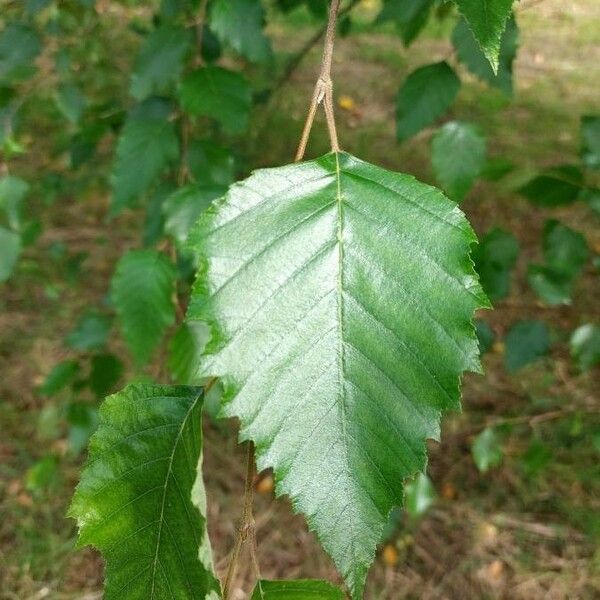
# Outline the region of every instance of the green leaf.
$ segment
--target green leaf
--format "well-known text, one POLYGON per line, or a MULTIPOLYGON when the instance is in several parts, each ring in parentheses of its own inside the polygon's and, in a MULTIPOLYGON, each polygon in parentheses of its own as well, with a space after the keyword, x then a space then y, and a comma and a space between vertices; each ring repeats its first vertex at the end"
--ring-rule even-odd
POLYGON ((127 253, 120 259, 112 279, 111 286, 112 297, 117 313, 124 338, 138 363, 143 364, 149 360, 168 327, 174 323, 175 313, 172 298, 174 289, 175 271, 169 259, 163 254, 154 250, 135 250, 127 253))
POLYGON ((325 581, 319 580, 306 580, 286 580, 275 581, 261 580, 257 583, 251 598, 251 600, 344 600, 344 593, 338 588, 325 581))
POLYGON ((111 326, 111 321, 108 317, 92 310, 85 313, 79 320, 74 329, 70 332, 65 341, 67 346, 74 349, 84 351, 96 350, 100 349, 105 345, 111 326))
POLYGON ((498 70, 499 58, 502 36, 508 18, 512 11, 513 0, 454 0, 461 13, 469 25, 484 54, 495 72, 498 70))
POLYGON ((25 475, 25 486, 28 491, 33 492, 38 492, 55 484, 60 476, 60 472, 58 466, 58 458, 53 455, 47 455, 38 461, 28 469, 25 475))
POLYGON ((570 340, 570 346, 571 356, 581 371, 585 371, 589 370, 600 363, 600 327, 594 324, 588 323, 577 328, 573 333, 570 340))
POLYGON ((221 124, 226 132, 233 134, 241 133, 247 129, 250 108, 252 99, 250 87, 246 79, 239 73, 218 67, 208 66, 195 71, 186 76, 182 82, 179 93, 181 102, 184 110, 194 116, 205 116, 213 118, 221 124))
POLYGON ((240 417, 242 439, 255 441, 258 469, 274 468, 277 494, 289 494, 296 511, 301 511, 346 580, 355 599, 361 597, 364 581, 391 509, 402 502, 404 480, 425 469, 427 437, 438 438, 441 411, 459 408, 459 375, 465 370, 480 370, 477 342, 471 319, 475 309, 487 304, 468 255, 476 237, 461 211, 439 191, 408 176, 380 169, 344 153, 332 153, 313 161, 255 172, 250 178, 231 187, 227 195, 204 212, 190 237, 190 246, 201 262, 189 309, 188 318, 208 323, 212 334, 197 376, 221 376, 224 387, 222 415, 240 417))
POLYGON ((220 41, 232 48, 252 62, 258 63, 267 61, 273 56, 270 42, 263 32, 264 18, 264 11, 260 0, 214 0, 211 6, 210 17, 210 27, 220 41))
POLYGON ((29 184, 21 178, 9 175, 0 178, 0 208, 6 215, 8 226, 15 231, 20 231, 22 223, 22 208, 23 202, 29 190, 29 184))
POLYGON ((79 528, 78 546, 91 544, 102 552, 106 563, 106 575, 104 596, 106 600, 147 600, 169 598, 196 600, 219 597, 219 585, 213 573, 206 527, 206 505, 201 473, 202 437, 201 420, 202 394, 200 389, 178 386, 134 385, 106 399, 100 410, 100 424, 90 443, 89 455, 68 514, 77 520, 79 528))
POLYGON ((462 200, 471 188, 477 177, 481 174, 486 162, 486 141, 476 127, 468 123, 452 121, 440 128, 433 138, 431 159, 435 175, 442 188, 446 191, 451 198, 457 201, 462 200))
POLYGON ((480 319, 476 319, 475 322, 477 336, 479 345, 480 353, 483 354, 490 350, 495 340, 495 335, 488 323, 480 319))
POLYGON ((123 373, 124 367, 122 362, 115 356, 111 354, 101 354, 92 357, 91 362, 91 370, 89 380, 89 385, 91 389, 97 397, 101 398, 105 396, 115 388, 123 373))
POLYGON ((167 363, 168 367, 173 379, 176 383, 189 384, 198 384, 200 379, 196 376, 204 349, 210 337, 210 332, 205 323, 194 321, 181 324, 169 344, 169 353, 167 363))
POLYGON ((21 251, 21 239, 19 234, 0 226, 0 283, 5 282, 11 276, 21 251))
POLYGON ((140 50, 131 79, 131 95, 138 100, 142 100, 153 94, 167 93, 179 78, 184 65, 184 60, 192 45, 192 32, 188 29, 165 24, 148 34, 140 50))
POLYGON ((210 204, 214 200, 223 195, 226 189, 224 186, 210 186, 191 184, 177 190, 166 199, 163 205, 163 210, 165 217, 165 231, 175 239, 180 245, 186 241, 190 230, 197 220, 199 216, 210 204))
POLYGON ((548 353, 550 346, 550 333, 547 326, 543 322, 535 320, 525 320, 517 323, 510 329, 505 339, 505 353, 504 358, 505 366, 508 372, 513 373, 544 356, 548 353))
POLYGON ((80 402, 70 403, 67 409, 67 420, 69 424, 69 429, 68 438, 70 451, 77 456, 85 447, 92 434, 96 431, 98 424, 98 411, 96 407, 80 402))
POLYGON ((55 98, 56 105, 65 118, 73 124, 77 124, 80 120, 86 108, 87 102, 85 97, 78 87, 72 84, 67 84, 58 88, 55 98))
POLYGON ((520 458, 521 467, 527 477, 531 477, 535 476, 546 467, 553 457, 552 451, 544 444, 540 440, 534 439, 529 446, 524 454, 520 458))
POLYGON ((536 205, 547 207, 553 207, 570 204, 576 201, 583 189, 583 173, 577 166, 566 165, 547 169, 541 174, 535 177, 517 191, 536 205))
POLYGON ((174 125, 169 119, 171 111, 170 105, 159 99, 152 98, 135 108, 128 117, 118 140, 111 179, 113 190, 113 197, 110 214, 115 215, 134 203, 148 188, 164 170, 175 162, 179 155, 179 145, 174 125))
POLYGON ((562 304, 567 305, 571 303, 573 278, 562 271, 548 266, 532 264, 528 266, 527 273, 527 282, 541 300, 547 304, 552 306, 562 304))
POLYGON ((36 32, 27 25, 17 22, 9 22, 0 34, 0 84, 8 84, 16 82, 31 76, 35 71, 34 61, 41 50, 41 42, 36 32))
POLYGON ((79 371, 79 363, 75 360, 66 360, 55 365, 46 378, 43 383, 38 389, 39 393, 46 396, 52 396, 56 394, 74 380, 79 371))
POLYGON ((480 472, 486 473, 490 468, 498 466, 501 464, 503 457, 503 451, 500 438, 493 427, 488 427, 476 436, 471 449, 473 458, 480 472))
POLYGON ((431 481, 427 475, 423 473, 419 473, 416 478, 405 485, 405 509, 408 515, 413 519, 417 519, 423 516, 435 502, 438 498, 434 487, 431 481))
POLYGON ((188 151, 188 166, 197 184, 206 186, 215 185, 220 185, 227 186, 233 182, 235 170, 235 159, 230 149, 219 145, 212 139, 206 140, 195 140, 191 142, 188 151))
POLYGON ((510 233, 498 228, 494 228, 483 237, 480 244, 474 251, 474 259, 483 289, 492 301, 497 301, 507 296, 510 289, 510 276, 519 254, 519 245, 517 239, 510 233))
POLYGON ((588 168, 595 169, 600 169, 600 115, 587 115, 582 117, 581 122, 582 137, 583 139, 582 156, 584 163, 588 168))
POLYGON ((462 18, 457 24, 452 35, 452 42, 459 60, 476 76, 483 81, 499 89, 508 96, 512 95, 513 89, 513 64, 516 57, 519 43, 519 31, 515 18, 510 18, 502 36, 497 74, 495 73, 472 33, 467 23, 462 18))
POLYGON ((396 0, 386 0, 377 18, 378 23, 389 21, 394 21, 401 35, 405 47, 409 46, 419 34, 427 23, 431 9, 433 5, 433 0, 407 0, 400 2, 396 0))
POLYGON ((399 141, 406 140, 431 124, 445 113, 453 102, 460 87, 460 81, 450 66, 445 61, 433 64, 427 65, 416 70, 408 76, 398 93, 396 101, 397 137, 399 141))

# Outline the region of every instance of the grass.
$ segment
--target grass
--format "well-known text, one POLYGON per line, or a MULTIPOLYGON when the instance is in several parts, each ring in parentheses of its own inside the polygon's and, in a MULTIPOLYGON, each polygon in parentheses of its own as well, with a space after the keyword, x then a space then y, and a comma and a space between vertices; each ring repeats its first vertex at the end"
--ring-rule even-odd
MULTIPOLYGON (((598 274, 590 266, 579 282, 572 307, 542 308, 523 280, 527 263, 539 257, 540 233, 545 219, 553 216, 582 232, 597 254, 600 249, 598 221, 583 205, 552 212, 534 208, 515 195, 508 183, 479 183, 462 206, 480 234, 497 225, 516 233, 522 249, 510 297, 485 316, 500 338, 516 319, 539 317, 553 325, 559 339, 551 356, 509 378, 502 366, 502 347, 499 343, 484 359, 486 377, 468 376, 464 384, 464 412, 446 418, 441 444, 431 444, 429 473, 440 498, 418 523, 404 523, 390 539, 370 576, 367 599, 433 598, 590 599, 600 596, 599 451, 591 441, 600 430, 598 415, 598 371, 580 375, 571 366, 565 344, 568 332, 583 321, 600 320, 598 274), (502 465, 481 476, 476 469, 469 450, 474 437, 489 421, 503 423, 505 457, 502 465), (522 456, 535 445, 548 449, 554 458, 536 473, 529 470, 522 456), (541 421, 534 415, 551 414, 573 404, 586 409, 541 421)), ((69 356, 62 341, 83 309, 103 303, 113 266, 123 250, 139 245, 139 224, 136 213, 105 225, 107 194, 96 185, 84 202, 69 180, 57 190, 54 204, 37 203, 47 227, 39 243, 28 250, 15 278, 3 290, 0 318, 0 424, 0 597, 8 600, 98 598, 103 566, 93 550, 74 551, 74 525, 64 515, 81 460, 66 453, 64 429, 57 437, 45 433, 48 402, 34 392, 55 362, 69 356), (49 451, 60 457, 60 467, 50 486, 36 491, 27 487, 27 470, 49 451), (88 253, 78 277, 69 278, 71 260, 80 252, 88 253)), ((475 121, 487 135, 490 155, 506 158, 530 170, 545 165, 577 162, 580 114, 599 112, 597 83, 600 79, 600 8, 595 0, 576 0, 566 9, 560 0, 547 1, 518 10, 522 36, 516 71, 516 95, 511 102, 467 76, 451 117, 475 121)), ((450 56, 450 46, 439 31, 431 31, 407 51, 394 36, 363 26, 338 44, 334 68, 336 95, 352 97, 354 110, 336 109, 343 148, 375 163, 411 173, 428 182, 434 181, 429 164, 430 130, 401 145, 395 143, 393 98, 402 79, 416 66, 450 56)), ((257 506, 260 564, 265 577, 338 577, 300 518, 292 515, 287 501, 276 501, 267 493, 258 495, 257 506)), ((241 508, 244 453, 234 445, 234 424, 207 424, 206 473, 209 501, 209 516, 218 569, 223 570, 241 508)), ((245 168, 291 161, 321 54, 316 47, 275 99, 264 127, 239 147, 245 168)), ((312 21, 297 15, 291 25, 278 23, 272 30, 278 46, 300 45, 312 30, 312 21)), ((42 149, 24 156, 17 169, 35 179, 37 173, 61 170, 61 158, 45 156, 42 149)), ((309 148, 310 156, 328 151, 324 120, 319 118, 309 148)), ((249 561, 244 561, 237 578, 240 587, 252 577, 249 561)), ((115 335, 110 348, 122 357, 128 355, 115 335)), ((66 393, 53 401, 57 406, 70 399, 66 393)), ((160 376, 156 363, 147 374, 160 376)), ((259 108, 255 122, 264 118, 259 108)))

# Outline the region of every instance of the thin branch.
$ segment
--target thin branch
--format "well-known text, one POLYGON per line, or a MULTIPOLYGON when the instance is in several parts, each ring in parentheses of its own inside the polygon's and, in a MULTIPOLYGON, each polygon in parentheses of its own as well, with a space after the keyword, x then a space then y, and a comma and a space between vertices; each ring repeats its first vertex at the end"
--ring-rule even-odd
POLYGON ((195 23, 196 38, 197 56, 196 60, 198 66, 202 66, 204 64, 204 60, 202 54, 202 48, 207 9, 208 0, 201 0, 198 12, 198 16, 195 23))
POLYGON ((252 545, 253 560, 258 573, 258 565, 255 552, 255 523, 252 509, 254 496, 254 448, 252 442, 248 442, 247 447, 247 462, 245 486, 243 511, 241 521, 228 565, 227 571, 223 588, 223 600, 229 600, 231 592, 231 586, 234 578, 241 549, 248 538, 250 537, 252 545))
POLYGON ((299 161, 303 159, 318 105, 323 101, 331 147, 332 152, 340 151, 334 116, 333 89, 331 77, 331 68, 335 37, 336 25, 340 4, 340 0, 331 0, 329 15, 325 36, 325 41, 320 73, 315 86, 308 113, 295 159, 299 161))

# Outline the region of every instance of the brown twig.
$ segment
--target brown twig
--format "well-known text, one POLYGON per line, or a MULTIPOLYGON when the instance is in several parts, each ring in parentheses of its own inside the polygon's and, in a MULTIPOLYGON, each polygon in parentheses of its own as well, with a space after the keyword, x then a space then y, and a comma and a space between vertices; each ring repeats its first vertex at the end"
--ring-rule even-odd
POLYGON ((331 68, 337 20, 340 4, 340 0, 331 0, 329 15, 325 36, 325 41, 320 73, 314 89, 308 113, 295 159, 296 162, 303 159, 318 105, 323 101, 331 148, 334 153, 340 151, 334 117, 333 88, 331 77, 331 68))
POLYGON ((198 10, 198 15, 195 24, 197 54, 196 61, 198 66, 201 66, 205 63, 202 55, 202 48, 207 9, 208 0, 202 0, 198 10))
POLYGON ((225 580, 223 587, 223 600, 229 600, 231 591, 231 587, 237 566, 241 549, 248 538, 251 540, 251 551, 254 565, 258 575, 259 570, 255 550, 255 523, 252 509, 254 496, 254 448, 252 442, 248 442, 247 449, 247 463, 243 510, 241 521, 228 565, 225 580))

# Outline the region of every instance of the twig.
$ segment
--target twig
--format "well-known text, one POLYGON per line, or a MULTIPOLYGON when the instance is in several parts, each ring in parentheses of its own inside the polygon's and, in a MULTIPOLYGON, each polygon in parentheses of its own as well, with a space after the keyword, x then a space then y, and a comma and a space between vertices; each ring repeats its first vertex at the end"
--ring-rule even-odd
POLYGON ((339 152, 339 146, 334 116, 333 91, 331 76, 331 69, 337 18, 340 4, 340 0, 332 0, 330 5, 329 16, 325 36, 325 41, 320 73, 315 86, 308 113, 296 155, 295 160, 300 162, 304 155, 318 105, 323 101, 332 152, 339 152))
POLYGON ((223 600, 229 600, 231 591, 231 587, 239 558, 240 552, 246 540, 250 537, 252 545, 251 550, 254 564, 258 575, 258 563, 255 552, 255 523, 252 509, 254 494, 254 448, 252 442, 248 442, 247 449, 247 463, 245 487, 243 511, 241 521, 228 565, 227 571, 223 588, 223 600))
POLYGON ((196 39, 197 52, 198 52, 196 61, 198 66, 202 66, 204 62, 202 54, 202 48, 207 8, 208 0, 202 0, 199 7, 197 19, 195 23, 196 39))

